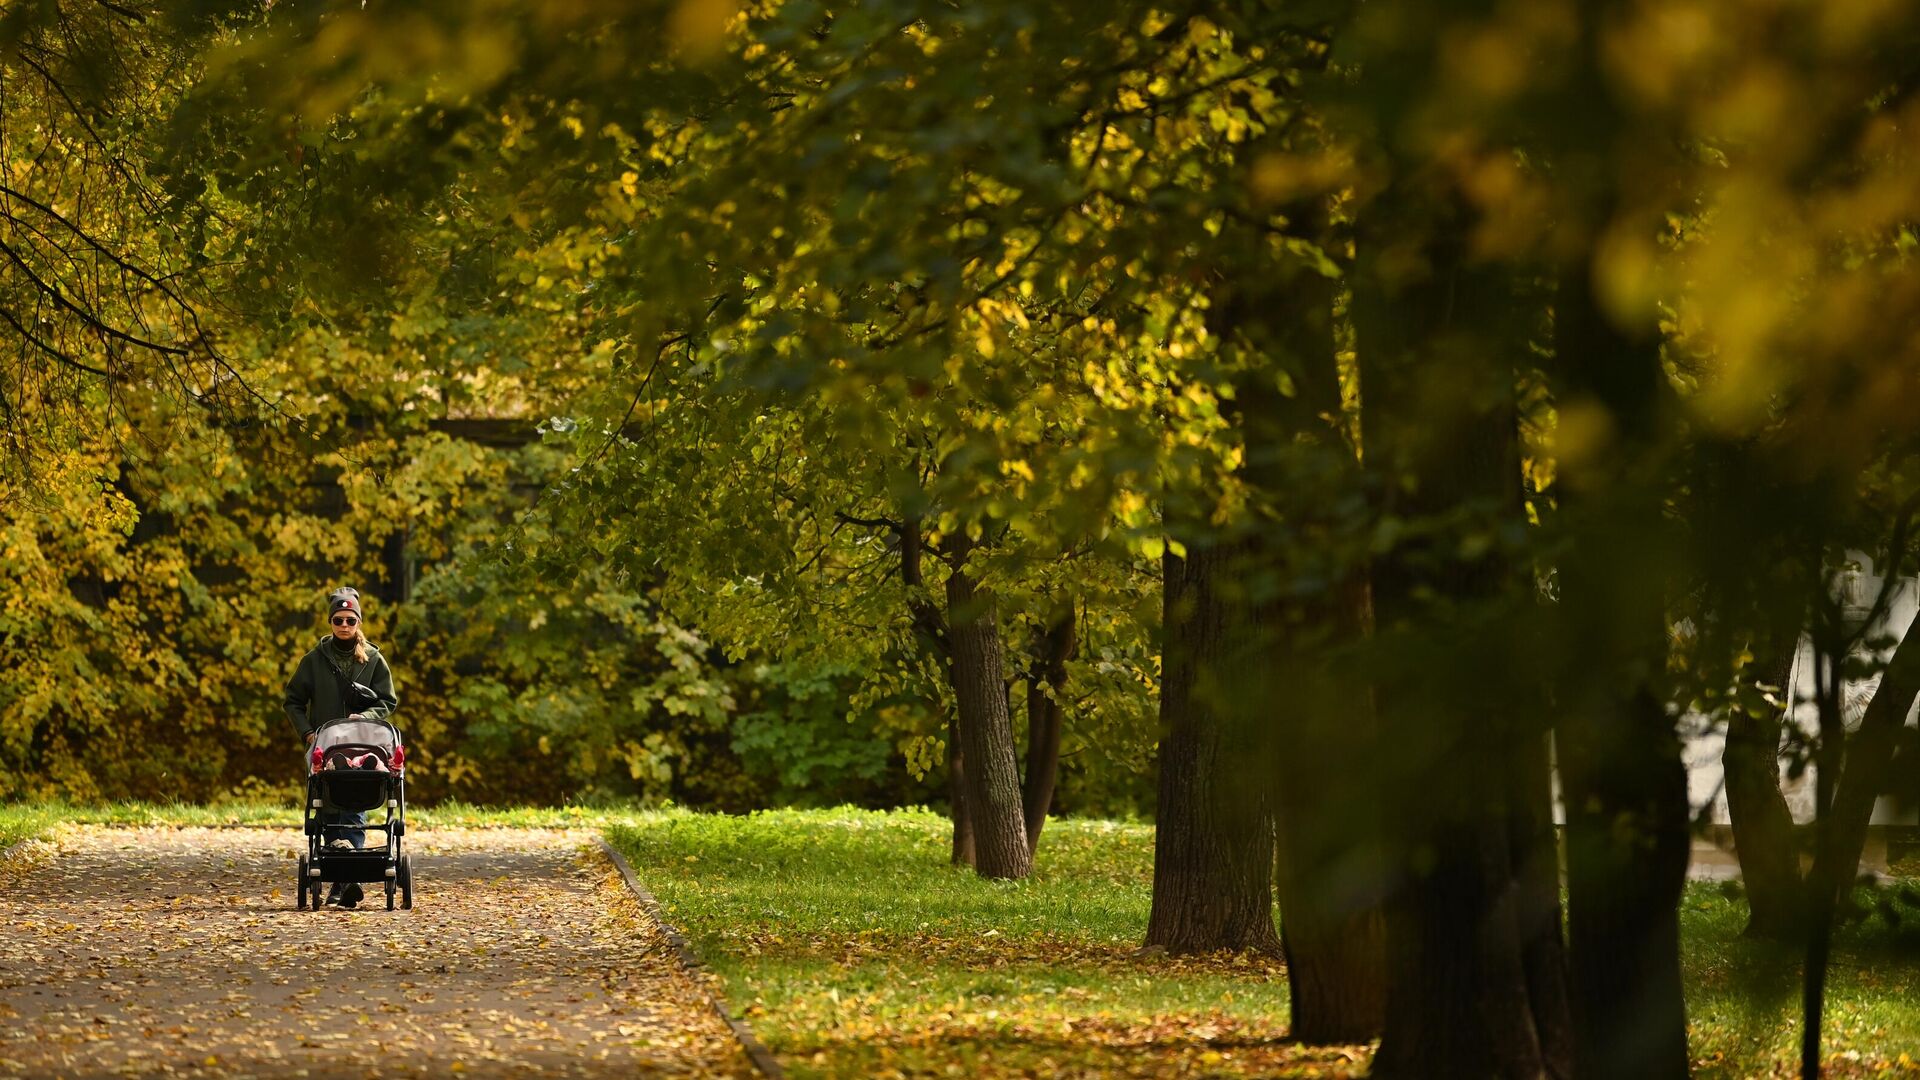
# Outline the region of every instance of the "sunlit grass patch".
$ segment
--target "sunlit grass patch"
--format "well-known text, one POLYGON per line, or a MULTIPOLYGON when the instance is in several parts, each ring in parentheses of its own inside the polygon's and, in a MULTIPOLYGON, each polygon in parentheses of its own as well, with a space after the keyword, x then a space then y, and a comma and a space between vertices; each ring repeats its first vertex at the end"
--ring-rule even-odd
POLYGON ((39 837, 61 820, 57 809, 34 804, 14 803, 0 803, 0 851, 24 840, 39 837))
MULTIPOLYGON (((798 1075, 844 1076, 960 1072, 998 1074, 1342 1076, 1364 1068, 1366 1047, 1309 1052, 1285 1042, 1286 986, 1278 965, 1229 956, 1188 962, 1138 955, 1150 901, 1152 829, 1144 825, 1064 821, 1049 824, 1034 876, 1022 883, 993 883, 946 865, 947 823, 933 814, 842 811, 725 816, 667 812, 613 825, 608 832, 725 981, 730 998, 798 1075)), ((1797 1075, 1801 959, 1799 947, 1744 940, 1745 903, 1720 885, 1690 885, 1681 908, 1692 1045, 1698 1076, 1726 1078, 1797 1075)), ((1920 1076, 1920 924, 1894 928, 1877 919, 1848 926, 1837 934, 1824 1039, 1828 1076, 1920 1076)))
MULTIPOLYGON (((1748 940, 1739 936, 1747 917, 1746 901, 1717 885, 1697 884, 1690 886, 1682 906, 1683 955, 1692 1047, 1699 1077, 1799 1076, 1803 945, 1748 940)), ((1920 926, 1891 926, 1877 917, 1843 926, 1835 935, 1827 990, 1822 1045, 1826 1076, 1920 1077, 1920 926)))
MULTIPOLYGON (((297 801, 277 802, 237 800, 211 804, 124 802, 81 804, 58 803, 0 803, 0 845, 42 834, 59 824, 182 827, 281 827, 298 831, 302 813, 297 801)), ((408 806, 409 820, 418 828, 569 828, 598 829, 613 823, 637 821, 641 812, 631 809, 602 809, 579 807, 527 807, 495 808, 452 802, 427 807, 408 806)), ((369 817, 378 822, 382 812, 375 810, 369 817)))
POLYGON ((990 882, 947 864, 948 824, 930 812, 777 811, 740 817, 669 812, 611 826, 608 833, 725 982, 733 1003, 798 1077, 976 1072, 989 1075, 1157 1076, 1178 1074, 1342 1076, 1364 1066, 1365 1048, 1310 1052, 1285 1041, 1286 984, 1278 963, 1254 957, 1175 959, 1138 954, 1149 908, 1153 836, 1150 825, 1062 821, 1048 824, 1034 875, 1024 882, 990 882))

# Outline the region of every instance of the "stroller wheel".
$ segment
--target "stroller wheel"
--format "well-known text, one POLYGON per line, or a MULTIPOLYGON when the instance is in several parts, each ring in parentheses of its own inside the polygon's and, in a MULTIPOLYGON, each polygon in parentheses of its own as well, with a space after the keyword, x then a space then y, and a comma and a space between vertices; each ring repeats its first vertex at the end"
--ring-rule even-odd
POLYGON ((298 882, 296 894, 296 910, 307 910, 309 897, 309 887, 307 869, 308 863, 306 855, 301 855, 298 860, 298 882))
POLYGON ((389 882, 386 887, 385 892, 386 908, 389 912, 395 909, 395 894, 396 890, 394 884, 389 882))
MULTIPOLYGON (((402 855, 399 863, 396 877, 400 895, 400 907, 405 910, 411 910, 413 906, 413 886, 411 878, 410 855, 402 855)), ((389 904, 393 895, 389 892, 389 904)))

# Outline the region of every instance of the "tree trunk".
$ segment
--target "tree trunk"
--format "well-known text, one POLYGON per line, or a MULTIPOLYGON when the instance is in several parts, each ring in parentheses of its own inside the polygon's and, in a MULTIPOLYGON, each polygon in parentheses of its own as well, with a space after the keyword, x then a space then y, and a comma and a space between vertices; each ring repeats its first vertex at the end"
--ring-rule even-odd
POLYGON ((1371 1074, 1378 1078, 1534 1078, 1550 1075, 1534 1018, 1524 955, 1510 909, 1502 912, 1502 886, 1512 885, 1509 838, 1500 821, 1455 821, 1432 831, 1436 859, 1432 869, 1412 880, 1389 909, 1389 995, 1385 1031, 1371 1074))
POLYGON ((1318 877, 1319 866, 1298 855, 1299 839, 1290 822, 1299 822, 1299 814, 1279 813, 1279 841, 1275 871, 1276 892, 1282 913, 1281 936, 1289 980, 1290 1037, 1308 1045, 1332 1045, 1364 1042, 1378 1037, 1384 1024, 1386 1001, 1385 920, 1374 893, 1340 871, 1318 877))
POLYGON ((1800 633, 1797 626, 1767 643, 1768 654, 1760 658, 1761 676, 1781 694, 1782 704, 1756 715, 1737 708, 1728 720, 1722 764, 1730 822, 1750 912, 1744 936, 1777 940, 1798 940, 1803 933, 1806 890, 1791 814, 1779 784, 1779 771, 1782 724, 1792 707, 1789 685, 1800 633))
POLYGON ((1076 612, 1071 600, 1054 613, 1036 648, 1035 660, 1027 675, 1028 746, 1023 791, 1024 819, 1030 853, 1037 849, 1041 832, 1050 813, 1057 778, 1064 719, 1063 697, 1067 679, 1066 665, 1076 649, 1076 612))
POLYGON ((1644 690, 1601 707, 1571 708, 1563 722, 1561 773, 1567 808, 1568 922, 1577 1058, 1581 1077, 1685 1077, 1689 1071, 1684 995, 1679 962, 1679 904, 1690 850, 1686 780, 1671 719, 1659 699, 1644 690))
MULTIPOLYGON (((1286 697, 1278 717, 1275 881, 1287 964, 1291 1037, 1308 1044, 1343 1044, 1377 1039, 1386 1019, 1386 924, 1382 909, 1382 828, 1371 775, 1378 750, 1370 688, 1323 664, 1311 664, 1312 654, 1294 653, 1277 664, 1283 680, 1268 698, 1286 697)), ((1357 579, 1305 613, 1311 625, 1327 627, 1334 644, 1350 644, 1364 634, 1365 582, 1357 579)))
POLYGON ((973 867, 976 861, 974 835, 966 798, 965 759, 961 748, 957 716, 949 713, 947 739, 947 759, 952 825, 950 865, 973 867))
POLYGON ((1857 730, 1845 739, 1844 766, 1837 777, 1830 814, 1829 838, 1819 845, 1810 879, 1813 888, 1836 898, 1855 881, 1875 802, 1892 788, 1894 752, 1920 689, 1920 636, 1919 620, 1895 648, 1857 730))
POLYGON ((1552 773, 1546 738, 1537 736, 1517 742, 1514 753, 1515 794, 1510 821, 1511 858, 1515 873, 1516 914, 1530 1001, 1547 1071, 1552 1077, 1578 1076, 1569 990, 1568 951, 1562 932, 1559 842, 1552 814, 1552 773))
MULTIPOLYGON (((949 625, 926 586, 923 569, 926 547, 919 517, 908 515, 898 522, 860 522, 864 524, 887 524, 895 530, 899 544, 901 580, 906 589, 906 602, 917 641, 942 671, 950 687, 959 687, 949 625)), ((971 867, 976 865, 975 831, 969 787, 967 758, 961 733, 962 719, 957 708, 948 714, 946 758, 952 828, 950 851, 950 865, 971 867)))
POLYGON ((1535 1079, 1556 1074, 1551 994, 1536 1001, 1534 978, 1552 977, 1540 954, 1550 943, 1539 929, 1557 913, 1537 903, 1540 866, 1516 840, 1533 835, 1546 808, 1521 804, 1539 793, 1521 780, 1515 746, 1544 733, 1537 712, 1541 695, 1499 631, 1532 603, 1508 553, 1467 539, 1524 528, 1520 514, 1512 365, 1524 332, 1509 280, 1484 265, 1468 265, 1464 250, 1469 223, 1440 178, 1419 175, 1397 178, 1363 214, 1370 231, 1359 244, 1352 307, 1361 375, 1365 460, 1385 501, 1381 517, 1430 526, 1400 540, 1373 565, 1383 803, 1388 806, 1400 882, 1388 906, 1388 991, 1385 1027, 1372 1071, 1376 1077, 1535 1079))
POLYGON ((1599 309, 1589 264, 1581 263, 1564 275, 1556 306, 1556 354, 1567 405, 1602 410, 1614 441, 1562 466, 1562 505, 1575 539, 1561 566, 1561 611, 1568 649, 1558 750, 1567 814, 1568 919, 1571 986, 1579 1075, 1600 1078, 1685 1077, 1690 1069, 1679 953, 1679 909, 1690 851, 1688 786, 1677 731, 1654 682, 1665 669, 1668 647, 1665 595, 1671 530, 1662 515, 1666 486, 1656 457, 1665 451, 1659 339, 1651 325, 1624 331, 1599 309))
POLYGON ((966 570, 963 551, 954 556, 957 564, 947 579, 947 630, 952 656, 952 677, 957 706, 967 816, 972 826, 975 868, 980 876, 997 879, 1023 879, 1031 870, 1032 860, 1025 832, 1020 778, 1005 687, 1003 651, 993 592, 977 585, 966 570))
MULTIPOLYGON (((1252 575, 1270 595, 1256 597, 1257 621, 1272 630, 1257 646, 1267 659, 1250 670, 1241 693, 1270 713, 1277 841, 1273 875, 1289 984, 1290 1035, 1307 1044, 1346 1044, 1378 1038, 1385 1013, 1385 930, 1378 805, 1368 773, 1377 751, 1370 687, 1345 658, 1366 635, 1367 584, 1359 568, 1314 552, 1303 567, 1296 547, 1278 541, 1281 535, 1311 530, 1337 535, 1341 528, 1330 495, 1362 488, 1358 457, 1345 431, 1334 328, 1334 283, 1310 269, 1222 287, 1216 299, 1214 327, 1224 340, 1240 339, 1267 362, 1236 382, 1236 414, 1246 448, 1244 471, 1254 510, 1272 519, 1253 536, 1252 575), (1303 489, 1301 476, 1319 477, 1326 488, 1303 489), (1276 372, 1292 381, 1292 393, 1281 393, 1276 372)), ((1325 213, 1318 202, 1287 209, 1288 220, 1309 223, 1325 213)))
POLYGON ((1234 568, 1231 548, 1194 544, 1185 558, 1169 553, 1163 558, 1164 645, 1162 662, 1160 771, 1152 903, 1145 943, 1177 954, 1226 950, 1281 951, 1272 913, 1273 833, 1264 777, 1248 765, 1265 759, 1255 752, 1254 732, 1235 693, 1230 631, 1244 603, 1220 594, 1234 568))

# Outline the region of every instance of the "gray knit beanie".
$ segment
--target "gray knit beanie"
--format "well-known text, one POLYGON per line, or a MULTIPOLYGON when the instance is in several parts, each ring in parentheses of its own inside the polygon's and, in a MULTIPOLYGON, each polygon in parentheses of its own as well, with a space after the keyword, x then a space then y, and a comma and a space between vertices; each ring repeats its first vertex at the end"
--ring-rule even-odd
POLYGON ((333 591, 328 598, 329 616, 344 610, 350 610, 357 616, 364 618, 364 614, 360 605, 360 596, 356 589, 348 587, 342 587, 333 591))

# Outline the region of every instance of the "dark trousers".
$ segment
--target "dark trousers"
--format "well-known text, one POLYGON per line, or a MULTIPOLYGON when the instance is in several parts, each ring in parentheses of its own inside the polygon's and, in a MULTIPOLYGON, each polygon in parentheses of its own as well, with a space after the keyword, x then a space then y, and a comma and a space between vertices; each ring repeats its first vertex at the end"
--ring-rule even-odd
POLYGON ((356 826, 350 832, 329 832, 326 836, 327 841, 342 836, 350 841, 354 848, 359 849, 364 847, 365 833, 363 828, 357 828, 366 825, 366 816, 364 812, 354 812, 327 810, 322 812, 322 825, 356 826))

